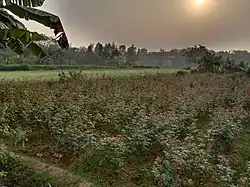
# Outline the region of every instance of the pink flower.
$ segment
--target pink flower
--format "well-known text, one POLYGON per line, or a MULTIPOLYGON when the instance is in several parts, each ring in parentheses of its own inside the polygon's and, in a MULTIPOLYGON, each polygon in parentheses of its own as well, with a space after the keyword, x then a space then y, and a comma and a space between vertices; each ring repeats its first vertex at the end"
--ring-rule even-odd
POLYGON ((182 91, 178 92, 177 90, 176 95, 180 97, 184 97, 184 92, 180 92, 182 91))
POLYGON ((250 96, 250 88, 247 88, 246 91, 246 95, 249 96, 250 96))
POLYGON ((229 105, 226 110, 228 111, 226 112, 232 112, 232 109, 229 105))

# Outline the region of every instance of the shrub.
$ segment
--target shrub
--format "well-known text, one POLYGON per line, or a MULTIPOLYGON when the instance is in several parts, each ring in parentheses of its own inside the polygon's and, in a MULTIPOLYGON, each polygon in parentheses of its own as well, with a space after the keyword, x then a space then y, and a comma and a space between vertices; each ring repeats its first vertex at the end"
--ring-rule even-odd
POLYGON ((188 73, 183 71, 178 71, 176 74, 176 76, 182 76, 188 73))
POLYGON ((60 180, 56 179, 56 177, 46 172, 40 172, 40 173, 35 171, 31 168, 21 163, 18 159, 14 158, 9 154, 5 152, 1 152, 0 155, 0 162, 2 171, 0 172, 4 174, 4 175, 1 179, 1 185, 10 186, 31 187, 35 187, 33 186, 40 187, 47 187, 49 184, 54 187, 62 187, 70 185, 70 182, 66 183, 60 182, 60 180))
POLYGON ((152 168, 152 172, 154 176, 155 180, 155 185, 159 186, 160 187, 168 186, 171 187, 176 187, 178 186, 178 182, 175 176, 174 171, 174 163, 172 158, 168 156, 170 155, 166 153, 165 154, 163 157, 164 158, 159 157, 156 159, 152 168))
POLYGON ((249 78, 250 76, 250 68, 249 66, 246 72, 246 74, 249 78))
POLYGON ((161 74, 127 77, 100 77, 88 78, 77 73, 72 72, 67 75, 67 81, 63 83, 56 81, 33 83, 29 82, 17 83, 1 82, 0 87, 0 99, 2 103, 0 109, 1 122, 0 131, 0 138, 14 145, 21 145, 23 150, 33 155, 42 154, 44 160, 49 159, 54 161, 51 157, 56 151, 64 156, 60 159, 56 159, 56 163, 66 166, 75 163, 77 171, 83 176, 88 176, 92 180, 102 186, 131 186, 135 185, 150 186, 153 178, 156 186, 216 186, 220 184, 227 186, 232 184, 236 185, 241 176, 245 176, 246 169, 236 169, 231 159, 236 155, 245 163, 249 158, 237 153, 244 141, 238 141, 249 129, 248 97, 244 91, 249 85, 249 78, 243 74, 237 74, 232 77, 224 75, 208 74, 187 75, 180 77, 173 75, 165 75, 161 74), (45 144, 47 149, 41 149, 45 144))
POLYGON ((124 164, 125 155, 127 152, 125 145, 117 140, 107 139, 105 139, 95 144, 84 154, 82 158, 81 171, 84 172, 96 172, 95 175, 101 174, 102 175, 111 176, 116 173, 120 171, 124 164))

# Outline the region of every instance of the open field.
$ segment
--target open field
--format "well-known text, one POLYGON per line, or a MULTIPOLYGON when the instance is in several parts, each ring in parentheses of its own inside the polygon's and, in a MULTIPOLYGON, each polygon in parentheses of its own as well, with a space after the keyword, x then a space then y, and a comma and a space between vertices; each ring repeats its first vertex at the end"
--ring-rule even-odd
MULTIPOLYGON (((163 68, 159 69, 155 68, 141 69, 127 69, 123 68, 125 69, 100 69, 82 70, 82 73, 85 74, 90 77, 94 77, 113 76, 127 76, 143 74, 153 74, 162 73, 164 74, 176 72, 179 70, 177 69, 171 69, 163 68)), ((61 70, 48 70, 42 71, 44 70, 41 70, 37 71, 0 71, 0 79, 9 80, 19 81, 22 80, 54 80, 58 79, 58 74, 63 71, 61 70)), ((70 71, 68 70, 63 70, 66 74, 70 71)), ((72 71, 77 71, 77 69, 75 70, 69 70, 72 71)))
POLYGON ((179 76, 168 74, 150 74, 145 76, 91 77, 86 77, 79 75, 65 83, 41 81, 34 84, 28 82, 17 84, 6 82, 0 83, 0 99, 1 103, 0 112, 0 173, 2 177, 0 184, 12 184, 25 187, 63 186, 82 187, 87 186, 112 187, 213 187, 247 187, 250 183, 250 85, 250 78, 240 73, 233 75, 197 74, 179 76))

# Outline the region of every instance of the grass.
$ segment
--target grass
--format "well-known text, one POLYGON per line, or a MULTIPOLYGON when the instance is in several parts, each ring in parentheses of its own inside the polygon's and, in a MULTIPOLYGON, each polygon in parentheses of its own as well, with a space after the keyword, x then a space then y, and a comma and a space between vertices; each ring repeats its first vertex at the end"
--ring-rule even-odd
MULTIPOLYGON (((76 176, 92 183, 96 186, 105 187, 137 187, 163 187, 167 186, 200 187, 223 187, 231 186, 244 187, 250 184, 250 166, 248 162, 250 157, 249 143, 250 120, 249 116, 250 108, 250 96, 246 90, 250 89, 250 78, 242 74, 227 75, 205 74, 186 74, 177 76, 173 74, 159 73, 142 76, 120 76, 120 69, 116 75, 106 76, 91 76, 87 77, 79 75, 62 83, 58 81, 38 81, 34 84, 27 82, 16 84, 9 82, 1 82, 0 87, 0 140, 10 151, 27 158, 32 158, 41 163, 58 168, 71 174, 64 177, 66 181, 71 181, 71 176, 76 176)), ((57 184, 56 180, 59 176, 50 169, 49 174, 55 177, 45 177, 37 174, 24 167, 29 172, 22 172, 21 166, 26 164, 22 159, 21 164, 17 171, 11 164, 2 171, 10 174, 5 177, 6 181, 11 176, 19 176, 20 184, 31 183, 34 177, 29 178, 21 174, 33 173, 33 176, 41 178, 38 187, 43 186, 43 181, 57 184)), ((36 164, 30 164, 30 168, 36 171, 42 169, 36 164)), ((7 161, 0 156, 0 165, 7 161)))
MULTIPOLYGON (((170 69, 164 68, 158 69, 154 68, 150 69, 148 68, 146 69, 99 69, 83 70, 82 73, 85 74, 90 77, 94 77, 99 76, 99 77, 106 76, 127 76, 143 74, 150 74, 165 73, 163 74, 176 72, 179 70, 177 69, 170 69)), ((34 80, 57 80, 58 78, 58 74, 63 71, 61 70, 40 70, 38 71, 0 71, 0 79, 11 81, 34 80)), ((75 71, 73 70, 63 70, 66 74, 70 71, 75 71)))
MULTIPOLYGON (((47 164, 41 162, 36 159, 28 157, 24 157, 8 152, 0 152, 0 158, 4 158, 5 162, 3 163, 3 167, 0 169, 4 169, 6 174, 8 177, 4 183, 13 186, 25 186, 29 187, 40 186, 49 186, 49 184, 54 187, 77 187, 81 184, 85 184, 85 187, 89 187, 87 182, 83 182, 81 178, 73 175, 67 171, 60 168, 57 168, 47 164)), ((0 182, 1 185, 1 179, 0 182)))

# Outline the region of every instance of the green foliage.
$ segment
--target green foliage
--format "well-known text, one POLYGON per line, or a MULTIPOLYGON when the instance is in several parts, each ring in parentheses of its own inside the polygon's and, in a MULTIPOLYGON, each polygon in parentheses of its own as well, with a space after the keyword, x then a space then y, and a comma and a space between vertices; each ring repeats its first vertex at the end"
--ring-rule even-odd
POLYGON ((176 74, 176 76, 182 76, 186 74, 186 72, 182 71, 178 71, 176 74))
MULTIPOLYGON (((193 69, 205 72, 223 73, 246 72, 248 67, 248 62, 250 58, 250 53, 242 51, 237 51, 233 52, 223 51, 217 52, 210 50, 203 46, 202 52, 199 51, 197 46, 196 47, 190 47, 182 49, 173 49, 169 51, 161 50, 157 52, 151 52, 144 48, 138 48, 133 45, 132 46, 118 45, 114 43, 106 43, 102 44, 99 42, 96 44, 91 44, 87 47, 69 47, 68 50, 61 49, 56 40, 50 37, 43 36, 33 32, 27 32, 23 28, 18 31, 21 40, 32 38, 31 36, 27 37, 27 34, 35 35, 34 39, 39 40, 42 38, 47 38, 49 39, 35 42, 43 49, 47 56, 41 59, 35 57, 30 50, 26 47, 23 49, 24 55, 17 55, 12 51, 4 49, 0 51, 0 63, 3 64, 24 64, 23 63, 31 65, 37 64, 73 66, 84 66, 99 67, 106 66, 127 68, 128 67, 134 68, 147 67, 169 67, 178 69, 180 68, 188 70, 193 69), (182 62, 186 61, 187 66, 188 67, 182 62)), ((0 46, 3 45, 0 41, 0 46)), ((14 48, 17 45, 13 45, 14 48)))
POLYGON ((249 67, 246 72, 246 74, 249 78, 250 76, 250 67, 249 67))
POLYGON ((64 73, 67 82, 47 81, 35 83, 27 82, 14 83, 2 82, 0 86, 0 99, 3 104, 4 114, 1 122, 0 137, 16 148, 33 155, 39 154, 45 160, 52 161, 56 152, 63 157, 56 159, 56 163, 75 167, 75 173, 86 177, 101 186, 195 186, 216 186, 220 184, 224 186, 237 186, 241 177, 248 177, 245 165, 249 159, 247 139, 239 140, 249 129, 249 122, 248 97, 245 90, 249 88, 249 77, 239 73, 233 76, 213 74, 197 74, 181 76, 160 74, 128 77, 115 77, 103 76, 90 78, 76 72, 64 73), (234 162, 235 156, 240 162, 234 162), (42 149, 42 145, 48 147, 42 149))
POLYGON ((113 174, 117 172, 123 167, 124 163, 125 155, 127 151, 125 145, 114 139, 114 140, 110 139, 106 139, 100 141, 92 146, 91 147, 89 151, 83 156, 82 161, 82 166, 81 164, 82 169, 86 172, 92 171, 91 172, 95 171, 102 174, 109 175, 113 174))
POLYGON ((1 178, 1 185, 11 186, 30 187, 35 187, 33 186, 42 187, 47 187, 50 185, 49 184, 54 187, 61 187, 69 185, 70 183, 66 184, 62 183, 57 179, 49 173, 45 172, 40 173, 35 171, 31 168, 21 163, 18 159, 14 158, 9 154, 5 152, 1 152, 0 155, 0 162, 2 171, 0 173, 3 174, 1 178))
POLYGON ((0 15, 1 19, 0 24, 0 34, 1 48, 9 48, 19 55, 24 53, 27 49, 31 51, 35 56, 42 58, 46 56, 44 50, 34 41, 39 41, 48 39, 44 35, 33 32, 28 31, 22 23, 7 12, 5 11, 8 10, 14 14, 20 18, 23 18, 27 20, 33 20, 53 29, 55 34, 57 37, 59 46, 62 48, 68 48, 69 44, 67 38, 60 20, 58 16, 49 13, 41 10, 32 8, 32 7, 41 6, 44 2, 44 0, 40 0, 26 1, 28 0, 20 1, 6 1, 2 0, 0 3, 1 7, 0 8, 0 15), (57 35, 60 33, 59 37, 57 35))
POLYGON ((229 152, 232 145, 234 136, 233 132, 229 129, 225 128, 227 129, 220 129, 215 135, 215 146, 214 144, 216 151, 221 152, 229 152))
POLYGON ((152 168, 152 172, 154 176, 155 180, 155 184, 158 186, 165 186, 174 187, 178 186, 175 178, 173 162, 172 159, 166 151, 163 158, 160 158, 160 157, 156 159, 154 164, 152 168))
MULTIPOLYGON (((80 65, 48 65, 31 65, 27 63, 28 64, 23 63, 25 64, 18 64, 4 65, 0 65, 0 71, 29 71, 46 70, 57 70, 64 69, 68 70, 73 69, 79 69, 83 68, 84 69, 89 69, 80 65)), ((88 68, 90 69, 92 68, 88 68)), ((94 69, 93 67, 92 69, 94 69)))
MULTIPOLYGON (((202 73, 206 72, 221 73, 227 73, 242 72, 246 72, 247 66, 249 65, 243 61, 241 61, 237 66, 234 59, 230 59, 230 55, 229 54, 224 60, 221 54, 216 52, 208 49, 204 46, 198 45, 193 46, 195 47, 188 47, 184 55, 186 59, 186 64, 188 64, 190 68, 191 63, 192 64, 198 64, 197 70, 202 73)), ((235 56, 233 55, 231 55, 231 56, 235 56)))
MULTIPOLYGON (((8 159, 9 155, 1 153, 0 156, 0 162, 2 165, 6 165, 8 163, 8 159)), ((0 172, 0 177, 2 178, 7 177, 8 172, 3 170, 2 166, 0 172)))

